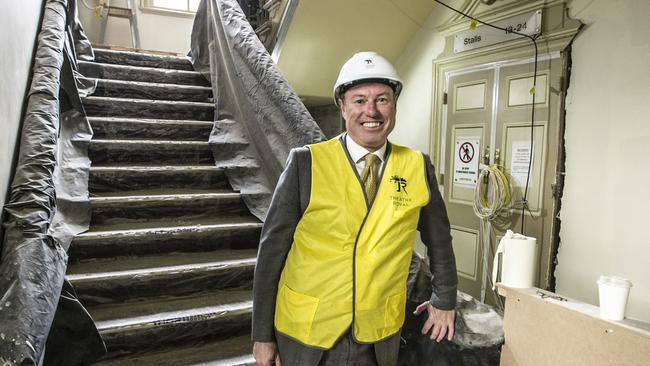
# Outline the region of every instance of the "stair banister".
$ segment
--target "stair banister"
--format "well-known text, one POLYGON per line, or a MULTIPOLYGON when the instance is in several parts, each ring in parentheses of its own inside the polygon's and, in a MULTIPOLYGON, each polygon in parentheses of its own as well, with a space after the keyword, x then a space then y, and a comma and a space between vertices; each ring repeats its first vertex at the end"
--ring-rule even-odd
MULTIPOLYGON (((77 59, 93 59, 92 50, 77 17, 76 0, 47 0, 43 2, 44 11, 36 46, 31 82, 22 124, 21 138, 8 203, 4 206, 2 244, 0 260, 0 365, 36 365, 43 360, 47 341, 48 348, 62 339, 48 340, 48 334, 58 318, 75 319, 79 324, 69 324, 69 330, 76 329, 87 314, 74 297, 61 296, 67 262, 67 250, 73 236, 87 228, 90 215, 87 191, 87 172, 90 165, 85 150, 92 133, 83 113, 73 74, 77 59), (56 312, 63 302, 67 310, 56 312), (69 315, 70 308, 75 315, 69 315)), ((92 339, 92 328, 85 338, 92 339)))
POLYGON ((326 139, 324 135, 295 92, 285 79, 250 25, 236 0, 203 0, 198 8, 192 31, 191 56, 194 67, 211 80, 215 102, 215 124, 210 141, 216 161, 220 161, 234 189, 239 190, 252 213, 263 220, 266 214, 272 192, 286 161, 290 149, 326 139), (232 146, 246 146, 242 150, 232 146))

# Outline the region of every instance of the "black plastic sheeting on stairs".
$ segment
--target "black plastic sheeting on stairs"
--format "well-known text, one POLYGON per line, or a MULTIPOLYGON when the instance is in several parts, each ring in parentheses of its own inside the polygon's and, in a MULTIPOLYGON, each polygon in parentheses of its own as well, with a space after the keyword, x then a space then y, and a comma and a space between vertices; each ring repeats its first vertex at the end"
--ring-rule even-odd
POLYGON ((284 78, 250 25, 236 0, 206 0, 201 2, 194 21, 191 39, 191 56, 195 69, 203 73, 212 84, 215 103, 215 126, 210 137, 210 143, 218 166, 224 169, 233 188, 241 192, 244 201, 255 216, 264 220, 272 192, 282 171, 291 148, 324 140, 324 135, 295 92, 284 78))
MULTIPOLYGON (((89 231, 76 235, 71 245, 66 279, 74 286, 77 297, 89 311, 108 351, 99 361, 99 365, 142 365, 239 364, 251 362, 250 325, 252 306, 250 293, 256 250, 262 223, 249 212, 242 199, 242 194, 233 190, 221 168, 217 167, 208 140, 212 130, 214 105, 211 88, 201 74, 188 70, 192 64, 184 57, 163 57, 133 52, 96 49, 96 61, 82 64, 81 72, 95 72, 103 78, 91 79, 86 75, 78 80, 89 86, 84 90, 83 105, 95 133, 88 147, 88 155, 92 162, 88 183, 92 213, 89 231), (154 82, 135 81, 139 70, 160 78, 154 82), (121 70, 120 80, 107 79, 106 70, 121 70), (201 81, 178 78, 180 74, 200 77, 201 81)), ((234 152, 248 144, 226 141, 218 147, 225 152, 234 152)))
POLYGON ((0 365, 36 365, 43 361, 49 331, 67 335, 66 342, 72 344, 79 342, 72 352, 59 348, 61 337, 52 337, 52 342, 48 344, 49 354, 54 355, 65 364, 75 364, 87 359, 83 352, 98 353, 104 347, 89 317, 68 286, 61 297, 67 260, 66 251, 74 235, 87 229, 90 216, 86 185, 89 165, 85 150, 91 135, 89 124, 85 118, 77 92, 73 74, 77 59, 92 59, 92 50, 78 20, 76 3, 63 0, 47 0, 37 44, 31 85, 23 124, 18 158, 8 203, 4 207, 6 216, 0 261, 0 365))

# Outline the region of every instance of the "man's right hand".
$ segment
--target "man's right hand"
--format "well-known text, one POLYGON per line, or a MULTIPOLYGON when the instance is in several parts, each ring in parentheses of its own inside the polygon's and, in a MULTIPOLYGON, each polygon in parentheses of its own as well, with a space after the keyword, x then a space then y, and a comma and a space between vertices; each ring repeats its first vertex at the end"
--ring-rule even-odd
POLYGON ((281 366, 280 358, 276 343, 272 342, 255 342, 253 346, 253 354, 258 365, 261 366, 281 366))

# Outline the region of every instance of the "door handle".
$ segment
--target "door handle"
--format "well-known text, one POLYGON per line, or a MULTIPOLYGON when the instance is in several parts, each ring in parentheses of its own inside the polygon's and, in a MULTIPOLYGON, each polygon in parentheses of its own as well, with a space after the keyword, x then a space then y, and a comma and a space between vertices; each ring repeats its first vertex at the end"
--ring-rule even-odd
POLYGON ((490 146, 486 146, 484 149, 482 157, 483 161, 483 164, 488 165, 489 165, 490 151, 490 146))

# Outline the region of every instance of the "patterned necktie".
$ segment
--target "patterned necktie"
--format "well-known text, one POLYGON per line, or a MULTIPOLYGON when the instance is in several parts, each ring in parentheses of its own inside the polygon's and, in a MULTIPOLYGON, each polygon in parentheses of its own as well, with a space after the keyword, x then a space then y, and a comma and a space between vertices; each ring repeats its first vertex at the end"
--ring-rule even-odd
POLYGON ((364 184, 365 189, 368 200, 368 202, 372 202, 375 196, 377 191, 378 181, 378 169, 380 161, 379 157, 374 154, 370 153, 364 156, 365 165, 362 171, 361 178, 364 184))

